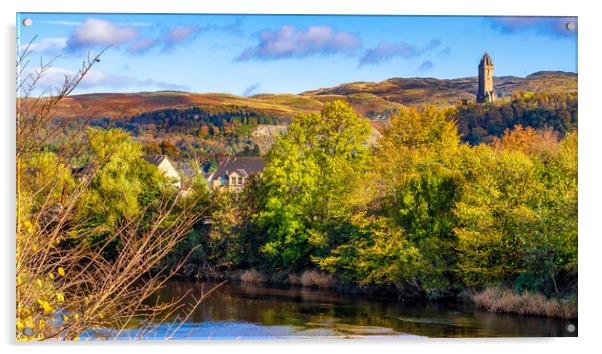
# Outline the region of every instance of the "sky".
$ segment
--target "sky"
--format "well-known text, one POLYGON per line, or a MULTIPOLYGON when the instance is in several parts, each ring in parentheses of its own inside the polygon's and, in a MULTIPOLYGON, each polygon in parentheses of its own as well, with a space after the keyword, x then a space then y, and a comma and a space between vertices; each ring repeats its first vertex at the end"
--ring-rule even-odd
POLYGON ((525 76, 544 69, 577 72, 577 18, 543 17, 371 16, 147 14, 87 14, 17 13, 17 49, 22 51, 29 43, 30 63, 23 71, 24 77, 34 71, 40 62, 56 58, 39 83, 35 93, 44 94, 64 81, 65 75, 73 75, 87 57, 108 48, 74 93, 159 91, 172 90, 202 93, 217 92, 248 96, 261 93, 294 93, 356 81, 379 81, 395 77, 415 77, 454 78, 476 76, 479 61, 485 50, 492 56, 496 76, 525 76), (29 26, 23 24, 25 19, 31 20, 29 26), (575 25, 569 30, 568 22, 575 25))

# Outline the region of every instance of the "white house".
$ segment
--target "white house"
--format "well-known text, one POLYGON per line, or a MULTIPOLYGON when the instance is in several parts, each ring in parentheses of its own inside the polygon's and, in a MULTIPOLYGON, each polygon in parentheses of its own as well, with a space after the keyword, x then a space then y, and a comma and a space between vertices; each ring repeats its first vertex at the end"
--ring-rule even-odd
POLYGON ((181 178, 179 174, 172 163, 167 156, 163 155, 154 155, 152 156, 144 156, 143 158, 148 162, 154 165, 168 177, 170 177, 174 182, 174 186, 181 188, 181 178))

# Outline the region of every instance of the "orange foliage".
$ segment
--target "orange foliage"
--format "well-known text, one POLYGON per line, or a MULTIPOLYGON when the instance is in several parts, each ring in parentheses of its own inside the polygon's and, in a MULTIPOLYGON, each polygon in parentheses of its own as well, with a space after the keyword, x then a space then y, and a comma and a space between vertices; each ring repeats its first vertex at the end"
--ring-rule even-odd
POLYGON ((492 143, 496 150, 516 151, 520 151, 528 155, 539 155, 546 152, 552 152, 557 151, 560 145, 560 140, 557 133, 551 129, 536 130, 530 127, 525 128, 518 124, 513 130, 507 129, 501 138, 495 138, 492 143))

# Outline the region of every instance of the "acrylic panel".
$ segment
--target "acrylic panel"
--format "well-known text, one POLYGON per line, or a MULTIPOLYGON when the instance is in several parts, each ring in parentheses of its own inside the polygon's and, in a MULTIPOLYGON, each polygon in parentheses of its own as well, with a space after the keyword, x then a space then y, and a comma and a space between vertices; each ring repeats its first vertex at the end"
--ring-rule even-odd
POLYGON ((577 152, 578 120, 577 17, 557 17, 180 14, 17 13, 17 127, 16 340, 178 340, 374 338, 457 337, 577 337, 577 152))

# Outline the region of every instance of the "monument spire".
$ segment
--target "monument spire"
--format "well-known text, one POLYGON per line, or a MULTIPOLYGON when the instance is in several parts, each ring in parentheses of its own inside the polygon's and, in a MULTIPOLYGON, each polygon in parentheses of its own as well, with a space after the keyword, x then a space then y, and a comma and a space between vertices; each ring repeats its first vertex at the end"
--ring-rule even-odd
POLYGON ((480 62, 478 69, 478 84, 477 103, 493 102, 496 98, 494 90, 493 81, 493 76, 494 66, 491 58, 487 52, 485 52, 480 62))

